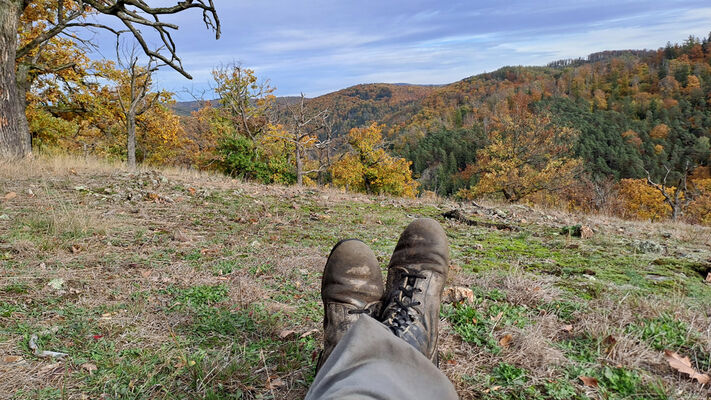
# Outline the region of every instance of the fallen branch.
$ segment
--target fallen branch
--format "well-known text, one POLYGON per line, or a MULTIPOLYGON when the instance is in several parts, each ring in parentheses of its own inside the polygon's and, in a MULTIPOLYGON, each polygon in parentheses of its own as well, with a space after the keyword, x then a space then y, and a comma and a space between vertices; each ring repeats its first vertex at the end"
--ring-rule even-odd
POLYGON ((518 231, 521 230, 517 227, 512 225, 501 223, 496 223, 480 221, 473 220, 466 217, 460 209, 456 209, 440 214, 444 217, 449 219, 453 219, 459 222, 464 223, 471 226, 480 226, 502 230, 518 231))

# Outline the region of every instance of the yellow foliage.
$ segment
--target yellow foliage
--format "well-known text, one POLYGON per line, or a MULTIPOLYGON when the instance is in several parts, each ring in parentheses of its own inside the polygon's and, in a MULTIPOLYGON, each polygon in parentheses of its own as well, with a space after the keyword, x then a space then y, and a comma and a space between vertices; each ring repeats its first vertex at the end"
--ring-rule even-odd
POLYGON ((694 199, 687 207, 686 215, 688 220, 693 223, 697 223, 711 226, 711 179, 705 179, 693 180, 693 185, 698 192, 697 196, 694 199))
POLYGON ((518 117, 504 116, 489 133, 489 145, 477 152, 477 164, 471 172, 480 175, 477 183, 473 188, 460 190, 458 197, 473 198, 486 194, 501 192, 508 201, 517 201, 540 191, 555 191, 568 185, 574 178, 581 165, 581 160, 573 158, 569 155, 577 133, 570 128, 551 125, 550 116, 525 113, 518 117))
POLYGON ((410 167, 411 163, 403 158, 395 158, 386 153, 384 149, 380 148, 382 144, 382 127, 374 123, 365 128, 353 128, 348 135, 348 142, 354 151, 345 155, 331 167, 332 178, 334 186, 356 191, 379 194, 384 193, 408 197, 412 197, 416 195, 418 183, 412 179, 410 167))
MULTIPOLYGON (((671 216, 671 208, 668 204, 664 202, 664 196, 656 189, 648 185, 645 179, 623 179, 618 184, 619 190, 619 194, 623 204, 623 210, 620 211, 623 217, 654 221, 667 218, 671 216)), ((674 192, 674 187, 669 190, 674 192)))

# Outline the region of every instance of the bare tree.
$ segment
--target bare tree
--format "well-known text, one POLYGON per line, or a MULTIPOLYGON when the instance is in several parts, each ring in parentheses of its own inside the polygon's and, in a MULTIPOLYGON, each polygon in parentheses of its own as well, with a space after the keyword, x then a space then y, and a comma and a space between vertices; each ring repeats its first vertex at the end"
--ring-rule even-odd
POLYGON ((672 210, 672 220, 676 221, 678 217, 682 215, 684 210, 693 199, 694 192, 693 183, 689 187, 688 176, 693 169, 687 160, 681 173, 681 177, 675 188, 670 187, 668 183, 669 174, 673 171, 669 167, 665 165, 666 172, 661 183, 655 183, 652 179, 649 171, 645 170, 647 174, 647 184, 656 189, 664 196, 664 202, 668 204, 672 210))
MULTIPOLYGON (((42 66, 35 64, 29 55, 53 38, 62 34, 69 35, 73 28, 99 28, 119 36, 124 33, 130 33, 147 56, 169 66, 191 80, 190 74, 186 72, 178 55, 176 45, 171 36, 171 31, 178 29, 177 25, 161 21, 161 17, 192 9, 202 10, 204 24, 215 32, 217 39, 220 35, 220 22, 212 0, 178 0, 176 5, 163 7, 151 7, 143 0, 58 0, 52 3, 54 15, 40 34, 18 47, 17 35, 20 18, 31 7, 36 5, 34 0, 0 0, 0 117, 0 156, 23 157, 31 154, 31 140, 25 113, 26 102, 25 93, 31 86, 31 81, 34 71, 43 71, 42 66), (126 29, 118 29, 101 23, 93 22, 87 18, 91 14, 100 14, 114 16, 126 29), (149 46, 144 36, 144 31, 156 32, 162 44, 156 48, 149 46)), ((82 41, 72 34, 72 39, 82 41)))
POLYGON ((161 93, 151 91, 153 85, 152 74, 159 68, 154 57, 149 57, 146 66, 139 65, 139 60, 135 45, 125 57, 120 56, 117 43, 117 59, 122 69, 122 79, 118 82, 115 90, 118 104, 124 117, 127 137, 127 163, 130 168, 136 168, 136 119, 156 105, 161 93))
POLYGON ((332 126, 327 109, 317 111, 311 110, 306 106, 305 97, 302 92, 299 101, 292 105, 286 104, 289 116, 286 124, 288 131, 284 133, 270 133, 271 136, 290 142, 294 147, 294 159, 296 168, 297 184, 303 184, 303 176, 316 172, 321 173, 327 169, 330 164, 330 152, 332 141, 332 126), (315 148, 319 156, 319 167, 311 170, 304 170, 304 162, 308 156, 307 151, 311 148, 315 148), (325 138, 318 137, 321 132, 325 132, 325 138))

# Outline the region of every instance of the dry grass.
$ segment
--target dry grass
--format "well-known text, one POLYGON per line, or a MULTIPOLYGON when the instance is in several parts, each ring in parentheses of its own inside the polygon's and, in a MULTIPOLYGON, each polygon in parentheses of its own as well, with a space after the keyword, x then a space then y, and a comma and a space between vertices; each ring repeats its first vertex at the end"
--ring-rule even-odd
POLYGON ((510 333, 514 341, 501 351, 467 342, 447 316, 440 331, 441 368, 454 383, 461 398, 553 398, 546 387, 553 382, 588 398, 626 398, 613 389, 586 389, 577 378, 577 373, 601 374, 605 368, 621 368, 638 376, 640 391, 659 381, 670 398, 706 398, 707 390, 670 370, 641 327, 668 314, 682 323, 678 351, 711 350, 711 313, 708 289, 689 268, 709 262, 711 230, 682 224, 654 224, 487 202, 484 209, 440 199, 403 199, 349 194, 339 190, 250 184, 207 173, 177 169, 128 171, 120 165, 89 159, 41 158, 0 165, 0 196, 13 191, 17 196, 0 205, 0 263, 0 398, 226 398, 239 391, 244 398, 302 399, 313 376, 314 354, 321 342, 320 275, 330 247, 341 237, 358 237, 371 245, 384 267, 402 228, 416 216, 438 217, 447 230, 452 245, 453 267, 449 284, 474 288, 477 302, 470 306, 485 317, 486 329, 481 331, 496 341, 510 333), (460 205, 475 218, 518 225, 521 232, 498 231, 441 220, 439 213, 460 205), (29 334, 57 329, 53 335, 40 335, 43 348, 71 354, 62 363, 35 357, 26 347, 29 334), (584 223, 595 228, 597 235, 589 240, 559 237, 560 226, 584 223), (638 253, 630 244, 638 239, 663 244, 662 253, 638 253), (525 383, 502 383, 503 365, 524 371, 525 383), (609 354, 600 343, 609 335, 617 341, 609 354), (669 278, 657 284, 647 279, 648 273, 669 278), (55 278, 64 281, 59 290, 46 285, 55 278), (3 362, 7 355, 23 357, 19 362, 3 362), (82 366, 88 363, 98 366, 91 375, 82 366), (522 392, 526 386, 536 389, 540 396, 522 392), (506 217, 496 216, 492 209, 502 210, 506 217))

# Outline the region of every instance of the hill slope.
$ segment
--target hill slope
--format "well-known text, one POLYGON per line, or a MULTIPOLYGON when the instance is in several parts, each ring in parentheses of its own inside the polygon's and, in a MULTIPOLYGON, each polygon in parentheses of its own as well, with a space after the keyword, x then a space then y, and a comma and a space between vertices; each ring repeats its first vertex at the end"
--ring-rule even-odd
POLYGON ((518 228, 514 231, 466 225, 439 216, 457 204, 444 201, 406 200, 345 194, 337 191, 246 184, 224 178, 173 171, 124 171, 120 166, 60 160, 39 160, 0 167, 0 390, 0 398, 101 398, 183 398, 192 397, 231 398, 302 398, 313 377, 315 358, 321 342, 322 307, 319 299, 320 275, 331 246, 341 237, 359 237, 371 246, 384 267, 402 229, 416 216, 434 217, 443 223, 451 243, 452 261, 449 285, 473 289, 472 304, 443 307, 440 337, 441 366, 463 399, 636 398, 707 398, 707 389, 673 371, 662 358, 666 348, 690 357, 693 366, 703 372, 711 369, 710 313, 711 289, 703 280, 711 268, 711 229, 682 225, 645 224, 511 206, 463 209, 466 215, 477 220, 505 223, 518 228), (586 239, 559 235, 561 227, 579 223, 592 227, 596 234, 586 239), (68 353, 63 362, 36 357, 28 346, 33 333, 39 349, 68 353), (598 387, 583 386, 580 376, 597 378, 598 387))

